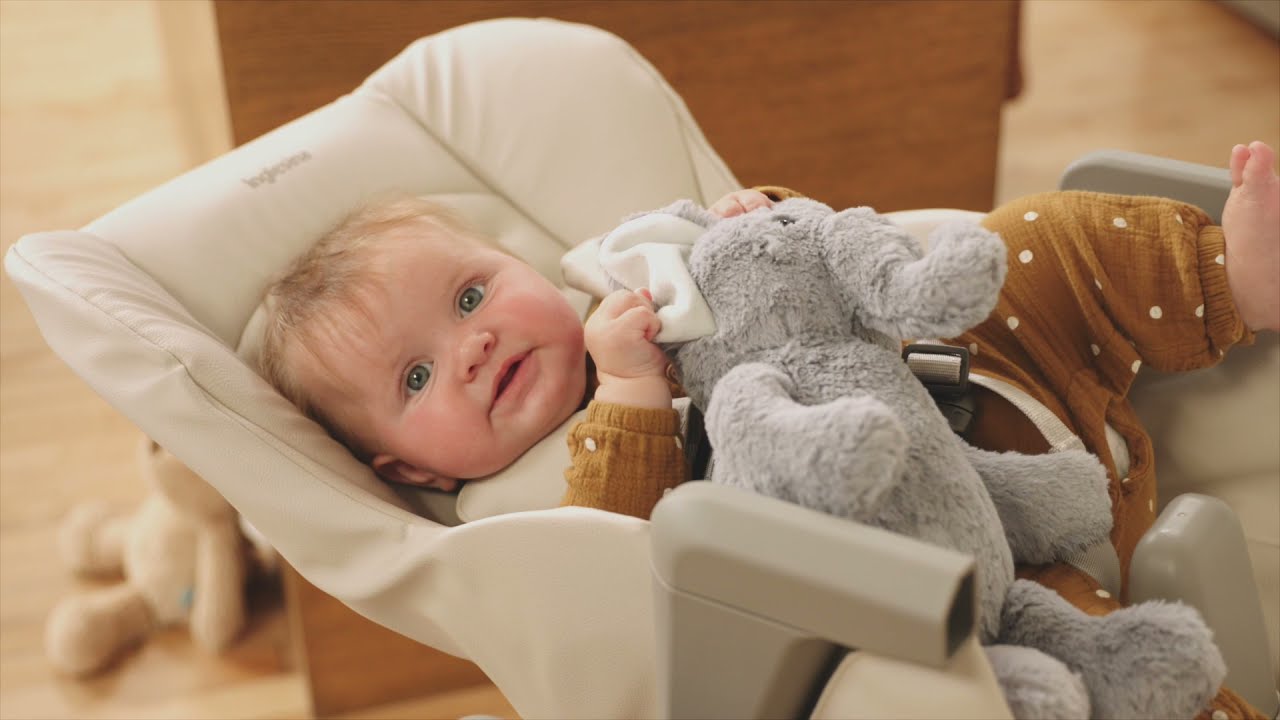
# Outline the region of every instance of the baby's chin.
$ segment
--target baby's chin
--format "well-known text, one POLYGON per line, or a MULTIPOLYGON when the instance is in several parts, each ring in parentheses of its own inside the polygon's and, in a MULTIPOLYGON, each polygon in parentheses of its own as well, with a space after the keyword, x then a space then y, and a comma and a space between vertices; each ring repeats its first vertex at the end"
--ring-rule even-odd
POLYGON ((575 413, 578 406, 573 405, 554 415, 548 417, 542 428, 525 442, 508 447, 494 448, 485 454, 482 459, 478 459, 467 468, 465 473, 459 473, 455 476, 472 480, 480 480, 491 476, 509 467, 540 442, 547 441, 549 436, 575 413))

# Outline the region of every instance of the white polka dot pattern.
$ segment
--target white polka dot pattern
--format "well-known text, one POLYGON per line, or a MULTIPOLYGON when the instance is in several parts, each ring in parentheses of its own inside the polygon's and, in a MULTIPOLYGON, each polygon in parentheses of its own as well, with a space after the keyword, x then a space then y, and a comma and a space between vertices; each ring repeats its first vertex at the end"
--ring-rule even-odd
POLYGON ((1020 323, 1019 319, 1015 316, 1010 316, 1007 320, 1008 327, 1012 330, 1016 330, 1020 323))
POLYGON ((1156 319, 1161 319, 1163 312, 1160 306, 1156 306, 1152 306, 1149 311, 1151 318, 1156 319))
POLYGON ((1090 344, 1090 349, 1093 355, 1096 356, 1100 355, 1100 347, 1096 344, 1090 344))
POLYGON ((597 445, 596 441, 592 438, 589 437, 584 439, 584 447, 590 452, 595 452, 597 449, 597 445))
POLYGON ((1106 599, 1112 597, 1110 593, 1104 589, 1100 588, 1095 591, 1095 593, 1098 597, 1106 599))
POLYGON ((1224 265, 1225 262, 1225 258, 1223 254, 1220 254, 1215 257, 1214 262, 1219 265, 1224 265))
POLYGON ((1141 360, 1135 360, 1131 365, 1131 369, 1133 373, 1137 373, 1142 365, 1141 360))
POLYGON ((1031 262, 1033 258, 1033 252, 1029 249, 1025 249, 1019 253, 1018 258, 1023 264, 1027 264, 1031 262))
POLYGON ((1202 304, 1197 306, 1195 310, 1195 316, 1199 318, 1204 316, 1204 305, 1202 304))
POLYGON ((1036 220, 1039 216, 1037 212, 1033 211, 1029 211, 1022 217, 1028 222, 1032 222, 1036 220))
POLYGON ((1128 225, 1127 221, 1121 217, 1117 217, 1113 219, 1113 224, 1116 228, 1125 229, 1128 225))

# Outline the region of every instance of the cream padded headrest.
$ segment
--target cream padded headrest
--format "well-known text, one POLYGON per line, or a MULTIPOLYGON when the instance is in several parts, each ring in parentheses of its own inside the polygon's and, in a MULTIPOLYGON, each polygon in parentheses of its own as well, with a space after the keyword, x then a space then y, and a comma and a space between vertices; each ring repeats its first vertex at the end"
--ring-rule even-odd
POLYGON ((583 239, 603 233, 636 208, 655 207, 678 197, 702 197, 734 189, 736 182, 690 121, 680 100, 645 61, 615 37, 597 29, 551 21, 502 20, 476 24, 417 41, 348 96, 265 135, 129 203, 83 228, 117 246, 142 270, 164 280, 165 288, 219 338, 233 346, 258 302, 266 280, 361 201, 393 189, 436 198, 459 207, 470 222, 494 234, 503 245, 558 282, 559 255, 583 239), (503 60, 518 51, 521 62, 503 60))

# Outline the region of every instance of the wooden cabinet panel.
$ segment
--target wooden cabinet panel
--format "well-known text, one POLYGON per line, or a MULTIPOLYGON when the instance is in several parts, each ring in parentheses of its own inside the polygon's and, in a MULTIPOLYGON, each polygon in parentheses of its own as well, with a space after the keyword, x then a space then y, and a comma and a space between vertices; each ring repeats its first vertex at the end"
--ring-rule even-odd
POLYGON ((1001 105, 1018 88, 1017 1, 815 2, 679 2, 538 0, 309 2, 297 3, 218 0, 216 10, 234 138, 239 144, 348 92, 412 40, 470 21, 503 16, 552 17, 597 25, 622 37, 653 63, 683 97, 713 145, 743 183, 788 185, 837 207, 868 204, 882 211, 921 207, 955 207, 988 211, 993 203, 1001 105))
POLYGON ((283 569, 287 608, 295 661, 306 677, 313 715, 324 718, 351 711, 428 695, 442 694, 461 688, 489 684, 487 676, 473 663, 441 652, 395 633, 364 618, 302 578, 293 568, 285 564, 283 569))

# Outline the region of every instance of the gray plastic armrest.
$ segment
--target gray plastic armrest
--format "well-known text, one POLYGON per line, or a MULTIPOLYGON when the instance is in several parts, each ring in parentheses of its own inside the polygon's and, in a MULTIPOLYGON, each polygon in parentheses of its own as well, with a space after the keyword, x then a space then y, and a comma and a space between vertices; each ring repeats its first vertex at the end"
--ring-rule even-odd
POLYGON ((691 482, 676 488, 656 506, 651 522, 658 660, 659 705, 672 718, 711 717, 795 717, 805 712, 843 650, 856 648, 935 666, 943 664, 976 626, 974 562, 970 556, 743 490, 706 482, 691 482))
POLYGON ((1258 591, 1250 568, 1245 536, 1235 512, 1222 500, 1188 492, 1171 501, 1136 547, 1130 567, 1130 602, 1154 599, 1179 600, 1197 608, 1214 634, 1214 639, 1228 664, 1226 685, 1271 718, 1279 711, 1258 591))
POLYGON ((1114 150, 1105 150, 1087 154, 1074 162, 1064 171, 1058 186, 1064 190, 1085 190, 1111 193, 1167 197, 1196 205, 1208 213, 1216 224, 1221 223, 1221 211, 1231 187, 1230 172, 1225 169, 1141 154, 1114 150))

